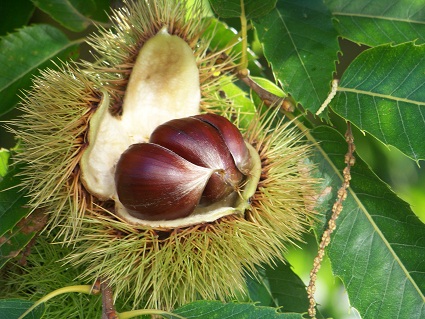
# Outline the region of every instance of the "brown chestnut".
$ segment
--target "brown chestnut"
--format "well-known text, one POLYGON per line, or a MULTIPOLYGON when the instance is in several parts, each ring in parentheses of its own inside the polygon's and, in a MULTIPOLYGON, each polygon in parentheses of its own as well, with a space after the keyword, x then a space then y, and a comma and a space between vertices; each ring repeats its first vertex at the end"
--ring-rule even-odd
MULTIPOLYGON (((238 170, 226 144, 221 135, 216 128, 208 123, 193 117, 188 117, 169 121, 157 127, 153 132, 149 141, 167 148, 191 162, 197 165, 214 169, 215 171, 207 185, 201 199, 201 204, 207 204, 218 201, 233 192, 238 186, 243 178, 243 174, 238 170)), ((228 123, 232 124, 225 119, 228 123)))
POLYGON ((129 214, 143 220, 172 220, 189 216, 197 206, 207 206, 222 201, 238 191, 247 174, 250 161, 249 152, 240 132, 233 124, 223 117, 208 114, 204 116, 197 116, 171 120, 157 127, 152 133, 148 143, 132 144, 121 156, 116 166, 115 179, 118 198, 129 214))
POLYGON ((198 206, 199 200, 213 170, 193 164, 169 150, 159 145, 148 143, 132 144, 121 156, 116 166, 115 179, 119 200, 127 210, 129 214, 140 219, 151 220, 168 220, 186 217, 198 206))
POLYGON ((194 116, 193 117, 201 120, 211 125, 219 132, 231 154, 233 158, 235 164, 239 171, 246 175, 249 171, 251 167, 250 155, 242 135, 238 128, 226 118, 212 113, 207 113, 194 116))

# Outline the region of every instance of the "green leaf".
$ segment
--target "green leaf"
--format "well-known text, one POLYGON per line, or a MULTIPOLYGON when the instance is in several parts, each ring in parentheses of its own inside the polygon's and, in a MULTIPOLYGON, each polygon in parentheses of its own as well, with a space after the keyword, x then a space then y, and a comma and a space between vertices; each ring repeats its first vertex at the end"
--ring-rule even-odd
POLYGON ((78 32, 85 30, 90 25, 94 22, 105 22, 108 20, 106 13, 109 6, 109 1, 105 0, 60 0, 32 0, 37 7, 52 17, 56 21, 65 27, 73 31, 78 32), (95 20, 99 18, 99 21, 95 20))
MULTIPOLYGON (((302 104, 305 109, 315 113, 326 98, 330 90, 330 85, 335 67, 335 62, 338 49, 337 34, 332 25, 331 16, 326 7, 319 1, 302 0, 302 1, 287 0, 278 2, 277 8, 254 24, 260 40, 263 44, 265 57, 271 65, 276 78, 280 81, 284 90, 293 96, 296 101, 302 104)), ((321 116, 326 117, 324 112, 321 116)))
MULTIPOLYGON (((24 300, 12 299, 4 299, 0 301, 0 319, 17 319, 27 310, 33 305, 33 302, 24 300)), ((42 316, 44 311, 44 307, 40 306, 35 309, 27 315, 26 314, 25 319, 40 319, 42 316)))
POLYGON ((0 148, 0 182, 1 182, 8 171, 9 161, 10 156, 10 152, 6 149, 0 148))
MULTIPOLYGON (((225 303, 218 301, 198 301, 186 305, 175 310, 174 313, 188 319, 249 319, 267 318, 268 319, 303 319, 302 314, 288 313, 290 314, 283 314, 277 313, 275 308, 263 307, 258 307, 251 304, 225 303)), ((167 318, 173 318, 171 317, 163 316, 167 318)))
POLYGON ((12 168, 0 183, 0 244, 0 269, 10 259, 16 257, 20 252, 43 226, 43 214, 33 214, 30 219, 23 219, 30 212, 26 206, 27 200, 24 193, 17 187, 21 181, 18 175, 19 170, 17 167, 12 168))
MULTIPOLYGON (((372 318, 400 318, 419 319, 425 316, 424 297, 425 283, 425 264, 422 259, 425 254, 425 226, 411 210, 409 206, 394 194, 385 183, 378 179, 361 159, 357 158, 355 166, 351 170, 351 185, 340 216, 337 222, 337 228, 332 235, 328 251, 334 273, 343 280, 352 305, 359 311, 363 319, 372 318)), ((311 132, 319 143, 317 157, 318 169, 327 177, 331 176, 334 195, 342 183, 341 171, 345 167, 344 155, 347 151, 347 146, 342 136, 331 128, 325 127, 318 127, 311 132)))
MULTIPOLYGON (((227 18, 240 17, 242 12, 241 7, 241 0, 210 0, 210 4, 214 11, 219 17, 223 18, 227 18)), ((277 0, 244 0, 244 4, 245 14, 247 19, 251 19, 258 18, 265 15, 271 11, 275 7, 277 0)))
MULTIPOLYGON (((234 57, 234 63, 239 63, 242 49, 242 44, 239 40, 238 36, 234 29, 230 29, 226 24, 216 19, 212 18, 207 28, 203 34, 203 38, 209 39, 209 48, 216 52, 222 50, 226 50, 226 54, 234 57), (235 44, 233 43, 238 42, 235 44)), ((261 72, 260 68, 257 63, 257 58, 250 50, 247 55, 248 60, 249 64, 249 70, 252 72, 261 72)))
POLYGON ((425 42, 425 1, 397 0, 380 1, 360 0, 325 0, 326 4, 336 18, 335 24, 337 29, 342 36, 354 42, 361 43, 370 46, 375 46, 387 43, 401 43, 417 39, 418 44, 425 42))
POLYGON ((251 79, 258 85, 265 90, 279 97, 286 97, 287 95, 283 90, 274 83, 267 79, 266 78, 256 77, 251 76, 251 79))
POLYGON ((22 26, 27 24, 34 11, 34 6, 30 0, 15 0, 11 1, 0 1, 0 37, 8 33, 8 32, 12 32, 16 29, 22 26))
POLYGON ((32 75, 38 74, 37 69, 49 67, 52 68, 56 65, 52 61, 66 60, 72 57, 76 58, 75 53, 78 47, 78 41, 70 42, 61 31, 53 27, 46 25, 36 25, 29 27, 25 27, 16 32, 1 38, 0 45, 0 64, 2 67, 2 72, 0 78, 0 115, 9 111, 18 103, 19 99, 17 95, 20 90, 30 88, 32 75))
POLYGON ((20 191, 18 185, 22 182, 18 175, 19 170, 16 166, 11 169, 0 183, 0 221, 1 219, 0 228, 0 236, 4 235, 8 231, 12 229, 20 220, 28 214, 28 209, 24 206, 28 203, 24 192, 20 191))
POLYGON ((280 307, 281 312, 292 312, 303 313, 308 309, 309 303, 305 286, 303 282, 293 271, 289 263, 285 264, 279 261, 272 267, 265 265, 258 269, 259 274, 257 276, 258 280, 249 277, 247 280, 250 298, 257 305, 271 307, 280 307))
POLYGON ((340 82, 339 93, 332 105, 333 110, 344 118, 350 121, 362 130, 370 133, 385 144, 394 146, 416 161, 425 158, 425 82, 424 78, 425 60, 425 45, 418 46, 412 43, 407 43, 395 46, 385 45, 367 50, 356 58, 345 72, 340 82))

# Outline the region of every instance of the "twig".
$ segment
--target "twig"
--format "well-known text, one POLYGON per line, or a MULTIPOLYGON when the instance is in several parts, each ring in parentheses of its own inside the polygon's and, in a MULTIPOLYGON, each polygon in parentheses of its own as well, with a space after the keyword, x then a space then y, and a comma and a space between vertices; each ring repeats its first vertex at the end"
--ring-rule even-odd
POLYGON ((316 286, 317 274, 320 268, 325 252, 325 248, 329 245, 332 232, 336 229, 336 221, 340 214, 343 208, 343 203, 347 196, 347 190, 350 184, 351 176, 350 169, 355 163, 355 159, 354 154, 355 150, 354 139, 352 134, 350 122, 347 122, 347 130, 345 136, 348 147, 348 151, 345 156, 345 160, 346 166, 343 171, 343 176, 344 180, 337 194, 337 198, 332 208, 332 214, 327 227, 322 236, 317 255, 314 260, 313 264, 313 268, 310 273, 310 281, 307 290, 310 306, 308 311, 309 315, 312 319, 316 319, 316 303, 314 297, 316 286))
POLYGON ((114 306, 113 295, 112 288, 108 285, 108 281, 105 280, 101 280, 100 287, 101 285, 102 299, 102 319, 117 319, 119 318, 114 306))

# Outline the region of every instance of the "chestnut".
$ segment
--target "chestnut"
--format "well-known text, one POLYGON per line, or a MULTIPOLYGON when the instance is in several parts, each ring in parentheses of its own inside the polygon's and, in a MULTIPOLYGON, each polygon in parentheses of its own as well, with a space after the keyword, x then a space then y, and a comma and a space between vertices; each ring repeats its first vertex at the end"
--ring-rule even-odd
POLYGON ((233 158, 235 164, 239 171, 246 175, 249 171, 251 167, 251 163, 250 154, 246 146, 245 142, 241 133, 237 127, 226 118, 212 113, 207 113, 194 116, 193 117, 201 120, 211 125, 218 131, 225 142, 228 149, 233 158))
POLYGON ((213 170, 193 164, 171 151, 161 146, 150 143, 132 144, 121 156, 117 164, 115 174, 115 180, 119 199, 131 216, 146 220, 166 220, 186 217, 194 210, 211 175, 213 170))
POLYGON ((197 165, 214 169, 216 171, 212 176, 201 198, 201 204, 206 204, 220 200, 235 190, 243 178, 242 173, 238 170, 225 142, 215 127, 196 118, 191 117, 169 121, 157 127, 153 132, 149 141, 158 144, 167 148, 191 162, 197 165))
POLYGON ((152 132, 148 143, 133 144, 122 154, 116 166, 115 179, 118 198, 129 214, 137 218, 145 220, 172 220, 189 216, 197 206, 207 206, 224 200, 229 196, 238 192, 248 172, 250 163, 249 152, 241 134, 235 126, 225 118, 217 115, 207 114, 198 116, 176 119, 163 123, 152 132))

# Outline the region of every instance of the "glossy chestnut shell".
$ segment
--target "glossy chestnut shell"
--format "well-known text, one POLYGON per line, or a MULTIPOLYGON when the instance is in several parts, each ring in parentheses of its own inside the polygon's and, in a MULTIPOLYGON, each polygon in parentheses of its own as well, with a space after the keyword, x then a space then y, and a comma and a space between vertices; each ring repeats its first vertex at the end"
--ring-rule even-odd
POLYGON ((206 206, 216 203, 237 192, 249 170, 250 161, 249 154, 242 136, 238 129, 229 121, 223 117, 213 114, 205 114, 192 117, 171 120, 157 127, 152 133, 148 143, 133 144, 122 154, 116 166, 115 177, 118 198, 129 214, 137 218, 145 220, 172 220, 189 216, 197 206, 206 206))

